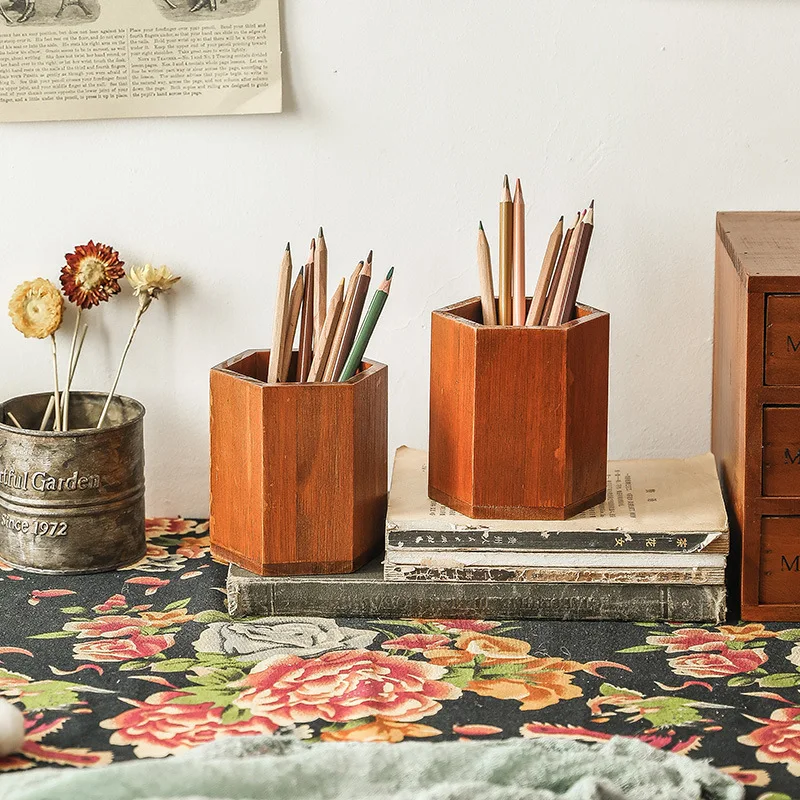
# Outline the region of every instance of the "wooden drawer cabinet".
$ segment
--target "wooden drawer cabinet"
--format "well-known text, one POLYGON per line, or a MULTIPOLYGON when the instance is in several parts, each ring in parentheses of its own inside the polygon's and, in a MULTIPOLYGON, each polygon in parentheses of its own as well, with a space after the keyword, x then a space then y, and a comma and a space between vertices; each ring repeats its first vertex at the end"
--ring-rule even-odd
POLYGON ((779 385, 800 386, 800 294, 772 294, 766 296, 766 323, 764 369, 766 385, 779 385))
POLYGON ((736 212, 717 215, 712 423, 712 449, 715 454, 729 512, 731 533, 731 608, 739 598, 744 620, 800 620, 800 212, 736 212))

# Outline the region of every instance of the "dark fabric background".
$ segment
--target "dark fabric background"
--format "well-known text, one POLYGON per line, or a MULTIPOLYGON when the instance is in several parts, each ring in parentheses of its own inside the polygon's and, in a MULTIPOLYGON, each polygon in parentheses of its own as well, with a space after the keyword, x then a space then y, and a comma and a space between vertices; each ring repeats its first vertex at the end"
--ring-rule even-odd
POLYGON ((387 740, 565 736, 588 740, 627 735, 694 758, 708 759, 746 783, 749 799, 800 795, 800 625, 699 625, 559 622, 374 620, 230 620, 225 613, 225 566, 210 560, 205 521, 158 519, 148 521, 149 550, 146 559, 131 569, 96 576, 58 577, 20 573, 0 563, 0 694, 25 711, 28 734, 23 753, 0 760, 0 772, 54 765, 84 768, 134 758, 166 756, 220 736, 291 730, 306 740, 387 740))

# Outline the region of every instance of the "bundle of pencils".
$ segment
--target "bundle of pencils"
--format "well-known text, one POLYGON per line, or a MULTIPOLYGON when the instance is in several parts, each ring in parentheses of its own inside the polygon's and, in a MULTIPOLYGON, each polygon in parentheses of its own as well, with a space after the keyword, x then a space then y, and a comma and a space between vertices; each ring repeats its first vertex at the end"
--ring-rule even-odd
POLYGON ((292 381, 301 382, 343 382, 353 377, 359 370, 367 347, 389 294, 393 272, 393 267, 374 294, 362 321, 362 316, 371 279, 373 255, 371 250, 366 260, 358 263, 346 285, 343 277, 327 304, 328 250, 321 227, 318 236, 311 241, 309 257, 292 283, 292 251, 288 242, 280 265, 275 317, 267 379, 271 383, 292 381), (299 345, 296 361, 292 361, 295 337, 299 328, 299 345))
POLYGON ((549 239, 541 268, 530 305, 526 308, 525 206, 520 180, 517 179, 513 199, 510 190, 508 176, 505 175, 500 204, 498 261, 499 295, 496 302, 489 245, 482 223, 479 223, 478 244, 477 248, 483 325, 558 326, 574 318, 577 297, 594 225, 594 201, 583 212, 578 214, 571 226, 563 230, 564 217, 559 219, 549 239))

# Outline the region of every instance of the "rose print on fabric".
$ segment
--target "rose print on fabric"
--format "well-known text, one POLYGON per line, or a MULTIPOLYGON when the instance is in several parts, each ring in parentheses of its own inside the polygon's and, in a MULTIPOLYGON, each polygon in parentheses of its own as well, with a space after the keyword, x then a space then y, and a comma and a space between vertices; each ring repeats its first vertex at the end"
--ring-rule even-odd
POLYGON ((696 624, 418 619, 230 618, 225 605, 226 566, 210 560, 207 521, 162 518, 147 521, 148 557, 129 570, 101 575, 52 577, 19 572, 0 564, 0 695, 23 711, 28 734, 22 752, 0 760, 0 771, 29 770, 44 764, 85 768, 142 757, 163 757, 227 735, 291 735, 315 745, 346 741, 395 743, 516 737, 562 737, 601 742, 620 735, 693 758, 707 759, 743 784, 747 800, 782 800, 797 794, 800 720, 800 627, 789 624, 731 623, 716 626, 696 624))
POLYGON ((246 622, 221 622, 208 624, 194 646, 199 653, 220 653, 252 662, 257 662, 276 656, 289 655, 312 656, 333 650, 368 647, 378 635, 376 631, 339 626, 333 619, 313 618, 266 617, 246 622))

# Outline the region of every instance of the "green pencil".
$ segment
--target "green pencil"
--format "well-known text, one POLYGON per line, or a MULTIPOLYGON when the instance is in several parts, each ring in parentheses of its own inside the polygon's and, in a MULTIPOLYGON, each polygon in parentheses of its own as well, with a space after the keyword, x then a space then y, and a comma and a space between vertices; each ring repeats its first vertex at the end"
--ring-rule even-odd
POLYGON ((344 382, 353 377, 360 366, 367 347, 389 294, 394 267, 392 267, 387 274, 386 278, 380 285, 374 295, 339 378, 339 382, 344 382))

